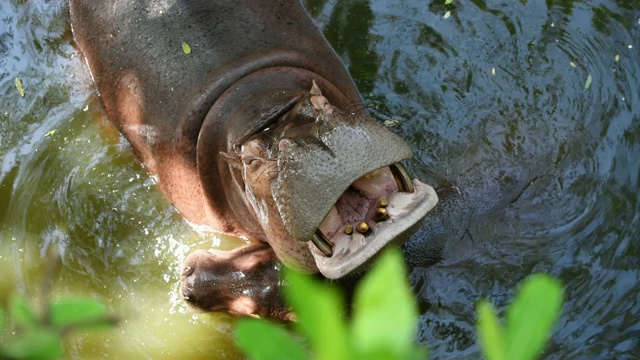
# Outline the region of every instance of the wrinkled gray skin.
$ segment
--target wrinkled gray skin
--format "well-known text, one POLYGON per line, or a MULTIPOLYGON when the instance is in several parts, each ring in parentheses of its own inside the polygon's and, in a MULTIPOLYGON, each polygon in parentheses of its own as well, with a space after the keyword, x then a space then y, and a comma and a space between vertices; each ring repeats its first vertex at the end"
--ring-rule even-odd
POLYGON ((94 1, 71 0, 71 21, 75 37, 90 69, 109 119, 129 141, 135 153, 158 182, 158 186, 188 221, 212 230, 249 239, 250 243, 230 254, 197 252, 186 258, 182 276, 182 294, 185 299, 203 310, 226 311, 239 315, 287 316, 276 298, 278 287, 276 258, 286 266, 336 279, 362 269, 383 247, 404 241, 438 200, 432 188, 415 180, 400 178, 388 166, 411 157, 411 151, 400 138, 362 112, 349 109, 363 109, 359 95, 349 75, 298 0, 274 1, 185 0, 157 1, 114 0, 94 1), (321 231, 333 253, 325 256, 310 240, 321 231), (370 225, 368 232, 345 234, 346 227, 364 222, 370 225), (389 201, 383 220, 372 218, 382 198, 389 201), (182 42, 189 43, 192 53, 183 53, 182 42), (413 189, 400 194, 399 186, 413 189))

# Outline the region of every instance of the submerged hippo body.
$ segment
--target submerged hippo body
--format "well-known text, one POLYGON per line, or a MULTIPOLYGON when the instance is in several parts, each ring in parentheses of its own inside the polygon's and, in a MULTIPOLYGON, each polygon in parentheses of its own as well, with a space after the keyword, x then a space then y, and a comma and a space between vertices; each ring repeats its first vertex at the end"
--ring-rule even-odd
POLYGON ((408 177, 399 162, 412 156, 406 144, 378 122, 361 113, 361 99, 347 71, 314 24, 299 0, 277 1, 152 1, 118 0, 90 1, 70 0, 73 32, 90 68, 108 117, 128 140, 136 154, 156 180, 161 190, 188 221, 222 233, 249 238, 251 243, 233 252, 195 252, 184 262, 182 291, 184 298, 203 309, 253 315, 283 316, 277 301, 271 301, 278 284, 276 258, 286 266, 311 273, 319 271, 328 278, 338 278, 362 268, 382 247, 403 241, 438 200, 432 188, 408 177), (242 280, 226 281, 240 270, 242 280), (192 53, 183 52, 183 42, 189 45, 192 53))

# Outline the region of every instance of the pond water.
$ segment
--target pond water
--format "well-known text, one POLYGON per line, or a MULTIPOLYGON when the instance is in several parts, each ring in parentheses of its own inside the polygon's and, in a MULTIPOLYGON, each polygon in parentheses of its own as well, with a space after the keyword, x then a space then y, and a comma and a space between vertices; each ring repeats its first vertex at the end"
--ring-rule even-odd
MULTIPOLYGON (((422 0, 346 1, 308 1, 310 11, 349 69, 369 106, 400 120, 395 129, 411 144, 415 158, 407 163, 409 171, 430 182, 451 181, 464 196, 475 199, 463 218, 454 219, 460 235, 436 240, 428 221, 406 246, 411 277, 421 308, 419 341, 428 344, 433 358, 479 358, 479 350, 474 343, 474 305, 482 296, 491 299, 501 311, 512 297, 516 284, 532 272, 543 271, 557 275, 566 285, 566 305, 545 358, 640 358, 640 211, 638 182, 640 175, 640 6, 637 0, 569 1, 455 1, 450 5, 422 0), (444 245, 443 260, 429 268, 421 255, 439 241, 444 245)), ((70 358, 241 358, 231 344, 232 318, 222 314, 195 314, 177 296, 178 270, 185 255, 197 248, 232 249, 243 242, 237 239, 201 234, 185 223, 154 186, 122 137, 106 122, 88 71, 73 43, 68 24, 68 7, 62 0, 0 1, 0 290, 2 305, 14 291, 39 300, 42 280, 52 276, 56 282, 52 296, 83 294, 103 299, 124 320, 116 330, 70 336, 65 345, 70 358), (49 250, 59 249, 62 265, 58 274, 44 274, 49 250), (19 76, 26 95, 21 98, 13 83, 19 76)))

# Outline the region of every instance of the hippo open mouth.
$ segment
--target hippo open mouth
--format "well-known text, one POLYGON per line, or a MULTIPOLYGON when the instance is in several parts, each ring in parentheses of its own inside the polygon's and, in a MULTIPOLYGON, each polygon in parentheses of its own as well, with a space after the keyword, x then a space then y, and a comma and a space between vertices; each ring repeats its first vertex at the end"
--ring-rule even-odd
MULTIPOLYGON (((417 223, 437 204, 437 196, 431 187, 409 177, 400 162, 413 156, 405 142, 379 122, 353 113, 348 113, 333 107, 315 85, 307 96, 299 101, 290 112, 274 139, 277 165, 277 173, 270 185, 272 197, 286 230, 293 240, 310 242, 308 246, 317 268, 325 277, 335 279, 357 270, 367 263, 386 245, 402 243, 415 230, 417 223)), ((280 247, 274 242, 274 249, 278 252, 280 247)))
POLYGON ((314 246, 309 246, 319 269, 327 278, 335 279, 357 270, 370 262, 383 247, 393 244, 401 244, 411 235, 421 219, 434 207, 438 200, 437 196, 433 188, 416 180, 411 181, 400 162, 371 172, 357 179, 340 197, 319 226, 312 239, 314 246))

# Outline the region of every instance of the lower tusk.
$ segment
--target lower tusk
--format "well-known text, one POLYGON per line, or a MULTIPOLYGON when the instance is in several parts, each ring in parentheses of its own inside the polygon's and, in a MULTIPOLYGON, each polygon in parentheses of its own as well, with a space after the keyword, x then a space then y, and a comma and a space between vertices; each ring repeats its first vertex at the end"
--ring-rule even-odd
POLYGON ((397 184, 399 192, 410 193, 414 193, 414 187, 412 182, 405 169, 401 163, 397 162, 389 166, 390 169, 397 184))
POLYGON ((332 246, 321 231, 318 229, 313 235, 311 240, 313 243, 325 256, 330 257, 333 255, 333 251, 332 246))

